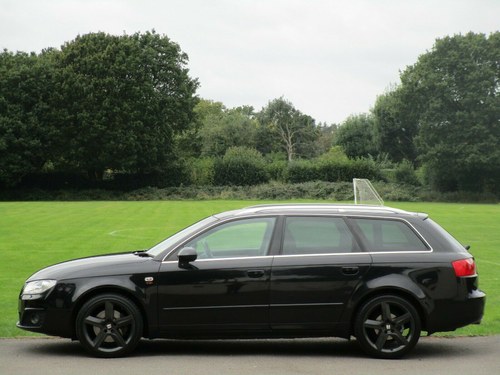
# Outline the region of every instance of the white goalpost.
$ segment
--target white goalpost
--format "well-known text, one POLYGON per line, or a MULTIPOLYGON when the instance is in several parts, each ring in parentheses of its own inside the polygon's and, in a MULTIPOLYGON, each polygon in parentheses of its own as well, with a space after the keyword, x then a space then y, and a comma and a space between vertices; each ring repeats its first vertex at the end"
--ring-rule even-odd
POLYGON ((361 179, 353 178, 354 199, 354 203, 357 204, 375 205, 382 206, 384 205, 384 202, 371 183, 368 179, 361 179))

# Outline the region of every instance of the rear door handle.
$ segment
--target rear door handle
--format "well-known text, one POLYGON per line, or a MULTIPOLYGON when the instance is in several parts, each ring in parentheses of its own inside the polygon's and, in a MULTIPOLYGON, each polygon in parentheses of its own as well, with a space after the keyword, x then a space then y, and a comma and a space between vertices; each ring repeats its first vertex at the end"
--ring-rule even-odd
POLYGON ((251 270, 247 272, 247 275, 251 278, 258 278, 263 277, 265 273, 264 270, 251 270))
POLYGON ((359 273, 359 267, 355 266, 345 266, 347 267, 342 267, 342 273, 345 275, 355 275, 359 273))

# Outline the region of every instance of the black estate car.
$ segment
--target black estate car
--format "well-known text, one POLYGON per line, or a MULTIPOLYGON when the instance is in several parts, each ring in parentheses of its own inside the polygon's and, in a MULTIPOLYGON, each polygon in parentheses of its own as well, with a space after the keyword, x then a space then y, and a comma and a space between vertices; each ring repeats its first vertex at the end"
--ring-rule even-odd
POLYGON ((291 204, 287 205, 260 205, 210 216, 175 234, 148 250, 79 259, 51 266, 37 272, 26 281, 19 298, 19 328, 79 340, 86 350, 98 357, 114 357, 129 354, 142 338, 217 338, 356 337, 362 349, 373 357, 399 358, 414 348, 422 332, 449 331, 482 320, 486 294, 479 290, 474 258, 464 247, 425 214, 408 212, 387 207, 322 204, 291 204))

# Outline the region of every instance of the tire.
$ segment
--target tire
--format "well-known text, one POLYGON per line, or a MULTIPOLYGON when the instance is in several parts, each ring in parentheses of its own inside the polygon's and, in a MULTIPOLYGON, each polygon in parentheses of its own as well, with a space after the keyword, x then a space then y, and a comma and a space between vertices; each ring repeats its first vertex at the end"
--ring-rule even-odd
POLYGON ((143 321, 141 313, 136 305, 132 301, 127 298, 117 294, 103 294, 94 297, 87 301, 81 308, 78 313, 76 320, 76 334, 81 344, 87 352, 97 357, 111 358, 124 356, 133 351, 142 337, 143 327, 143 321))
POLYGON ((410 351, 417 343, 419 339, 421 331, 421 319, 415 307, 408 301, 400 297, 392 295, 384 295, 373 298, 362 305, 356 317, 354 329, 357 340, 362 349, 368 354, 376 358, 394 359, 402 357, 410 351))

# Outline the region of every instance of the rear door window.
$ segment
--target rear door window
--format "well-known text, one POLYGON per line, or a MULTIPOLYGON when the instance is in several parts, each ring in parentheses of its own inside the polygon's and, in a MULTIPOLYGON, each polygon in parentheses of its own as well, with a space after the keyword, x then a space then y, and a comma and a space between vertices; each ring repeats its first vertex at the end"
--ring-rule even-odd
POLYGON ((350 218, 357 226, 369 248, 368 250, 374 252, 412 251, 426 251, 431 249, 428 246, 416 232, 405 222, 400 220, 380 219, 358 218, 350 218))
POLYGON ((352 234, 346 224, 343 218, 339 217, 286 217, 283 241, 283 249, 282 254, 287 255, 314 254, 341 253, 347 253, 357 251, 358 247, 352 234))

